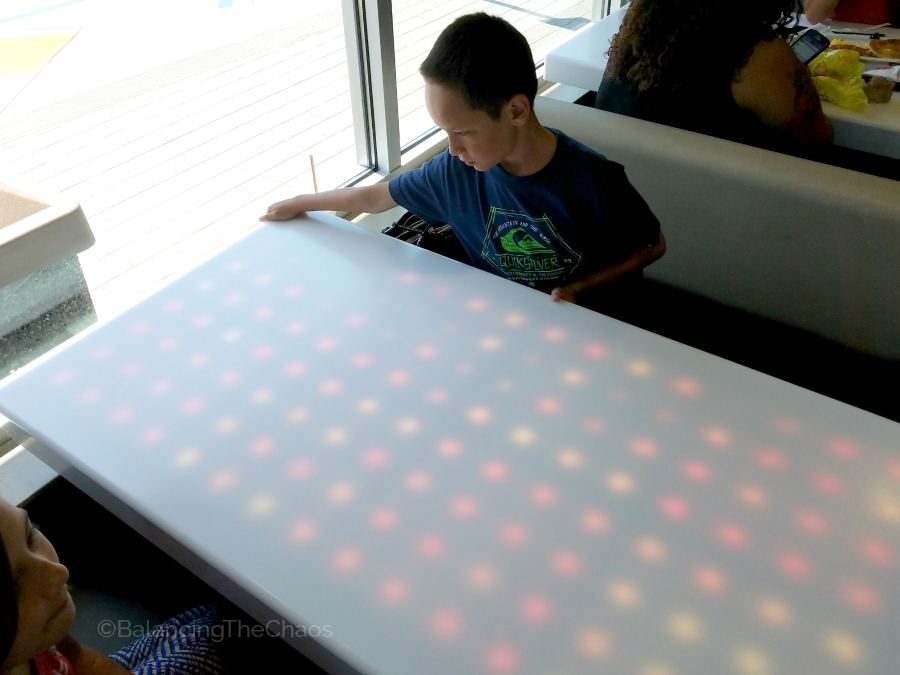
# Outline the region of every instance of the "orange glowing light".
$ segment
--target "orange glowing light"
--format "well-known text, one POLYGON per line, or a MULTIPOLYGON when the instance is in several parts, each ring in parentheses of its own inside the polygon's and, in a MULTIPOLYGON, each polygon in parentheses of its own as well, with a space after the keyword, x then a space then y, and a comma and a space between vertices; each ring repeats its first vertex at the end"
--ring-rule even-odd
POLYGON ((684 396, 694 396, 699 393, 700 387, 695 381, 687 378, 681 378, 674 381, 672 385, 673 390, 677 393, 684 396))
POLYGON ((667 618, 666 625, 668 631, 673 638, 678 641, 687 644, 693 644, 701 641, 706 633, 703 624, 698 617, 688 612, 677 612, 672 614, 667 618))
POLYGON ((514 443, 520 445, 526 445, 534 442, 536 436, 533 430, 526 428, 516 428, 511 431, 510 436, 510 440, 514 443))
POLYGON ((621 494, 627 494, 634 490, 634 482, 630 475, 620 472, 615 472, 608 475, 606 481, 608 488, 612 491, 621 494))
POLYGON ((725 447, 731 444, 733 439, 729 431, 722 428, 715 427, 713 428, 708 428, 703 430, 703 439, 710 445, 717 447, 725 447))
POLYGON ((578 574, 582 568, 582 562, 580 557, 575 553, 571 551, 559 551, 552 556, 552 567, 560 574, 567 576, 573 576, 578 574))
POLYGON ((333 428, 325 431, 322 438, 325 443, 329 445, 338 445, 344 443, 347 439, 349 435, 346 429, 340 428, 333 428))
POLYGON ((609 601, 614 605, 622 609, 631 610, 641 605, 643 600, 643 594, 640 588, 632 582, 626 580, 614 581, 609 585, 608 590, 609 601))
POLYGON ((627 369, 633 376, 642 377, 649 375, 652 371, 652 367, 648 362, 640 360, 633 360, 626 364, 627 369))
POLYGON ((504 317, 505 323, 512 326, 519 326, 525 324, 525 317, 521 315, 517 314, 509 314, 504 317))
POLYGON ((772 672, 770 664, 768 659, 764 653, 757 649, 749 647, 741 647, 734 652, 733 662, 736 669, 740 675, 770 675, 772 672))
POLYGON ((528 532, 525 526, 519 523, 507 523, 500 528, 500 539, 511 546, 517 546, 526 542, 528 538, 528 532))
POLYGON ((489 421, 491 417, 491 412, 487 408, 479 407, 469 409, 467 416, 470 422, 474 424, 483 424, 489 421))
POLYGON ((368 398, 360 401, 357 405, 357 409, 360 413, 365 414, 371 414, 379 410, 380 405, 377 399, 368 398))
POLYGON ((793 614, 791 610, 784 602, 777 598, 773 597, 766 597, 760 599, 756 604, 756 611, 761 621, 772 627, 781 629, 789 626, 793 621, 793 614))
POLYGON ((529 596, 521 600, 519 604, 520 615, 526 622, 539 624, 547 622, 551 616, 551 606, 549 601, 545 598, 541 596, 529 596))
POLYGON ((484 564, 479 564, 470 568, 467 573, 467 580, 470 586, 479 590, 483 590, 492 587, 496 581, 497 576, 495 571, 491 566, 484 564))
POLYGON ((312 540, 317 536, 318 528, 314 521, 307 519, 297 521, 293 524, 290 530, 290 539, 297 543, 305 543, 312 540))
POLYGON ((586 379, 584 373, 574 370, 568 370, 562 373, 562 380, 567 384, 574 385, 578 385, 583 383, 586 379))
POLYGON ((606 531, 610 525, 607 517, 603 512, 595 510, 585 512, 582 516, 581 523, 583 528, 588 531, 594 533, 601 533, 606 531))
POLYGON ((863 650, 858 640, 852 636, 842 631, 833 631, 825 636, 824 645, 827 652, 834 660, 849 665, 858 665, 863 659, 863 650))
POLYGON ((631 441, 631 449, 634 454, 639 457, 646 458, 655 457, 658 453, 658 445, 652 440, 645 438, 637 438, 631 441))
POLYGON ((557 342, 561 341, 566 338, 566 333, 563 329, 556 327, 551 327, 544 330, 542 335, 545 340, 552 342, 557 342))
POLYGON ((466 307, 469 311, 478 312, 484 311, 488 307, 488 303, 484 300, 479 298, 475 298, 470 300, 466 303, 466 307))
POLYGON ((711 566, 700 566, 695 568, 692 574, 692 578, 697 588, 705 592, 712 594, 718 594, 724 591, 727 585, 726 579, 723 573, 717 569, 711 566))
POLYGON ((409 435, 414 434, 419 431, 420 427, 419 421, 413 418, 402 418, 395 423, 395 428, 398 433, 402 435, 409 435))
POLYGON ((375 511, 370 518, 370 522, 373 527, 378 530, 387 530, 392 528, 398 523, 398 516, 396 511, 390 508, 382 508, 375 511))
POLYGON ((596 628, 589 628, 580 632, 577 639, 577 642, 580 653, 586 658, 593 660, 597 660, 602 659, 608 656, 612 650, 612 641, 608 634, 603 630, 596 628))
POLYGON ((578 468, 582 463, 582 454, 575 450, 562 450, 557 455, 557 461, 562 467, 570 469, 578 468))
POLYGON ((736 488, 736 499, 746 506, 753 508, 760 508, 765 506, 768 501, 768 497, 765 491, 755 485, 741 485, 736 488))
POLYGON ((495 351, 502 347, 502 341, 495 337, 489 336, 482 338, 479 342, 479 347, 484 350, 489 351, 495 351))
POLYGON ((556 503, 557 497, 557 492, 553 487, 545 485, 539 485, 534 487, 530 491, 530 497, 532 502, 539 506, 550 506, 556 503))
POLYGON ((800 430, 800 426, 797 421, 789 418, 777 418, 774 423, 776 429, 782 433, 793 436, 798 434, 800 430))
POLYGON ((335 570, 342 573, 348 573, 357 570, 361 564, 361 554, 356 548, 344 548, 336 551, 332 558, 332 565, 335 570))
POLYGON ((667 552, 664 544, 660 540, 648 537, 637 539, 635 546, 635 550, 638 557, 647 562, 656 563, 662 562, 666 558, 667 552))

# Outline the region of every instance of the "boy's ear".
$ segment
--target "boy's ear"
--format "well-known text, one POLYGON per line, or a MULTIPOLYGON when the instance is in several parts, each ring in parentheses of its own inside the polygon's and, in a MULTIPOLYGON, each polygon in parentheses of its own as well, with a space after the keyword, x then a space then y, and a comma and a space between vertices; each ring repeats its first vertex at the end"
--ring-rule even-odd
POLYGON ((510 98, 505 107, 507 112, 510 116, 510 119, 514 125, 519 126, 524 125, 527 121, 531 114, 531 105, 528 97, 523 94, 516 94, 510 98))

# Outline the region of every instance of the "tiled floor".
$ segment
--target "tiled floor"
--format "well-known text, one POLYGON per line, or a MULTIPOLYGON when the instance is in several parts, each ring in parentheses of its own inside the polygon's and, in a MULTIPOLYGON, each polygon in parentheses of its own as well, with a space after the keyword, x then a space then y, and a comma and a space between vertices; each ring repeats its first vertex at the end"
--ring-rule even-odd
MULTIPOLYGON (((79 256, 100 319, 134 297, 151 290, 259 224, 256 220, 270 203, 312 189, 309 155, 314 155, 318 189, 332 189, 360 172, 356 161, 342 25, 338 23, 274 50, 261 44, 259 52, 159 86, 159 82, 139 93, 2 145, 0 159, 3 167, 80 201, 98 241, 79 256)), ((586 0, 531 0, 524 2, 500 2, 496 0, 397 0, 394 7, 401 136, 404 143, 430 128, 417 67, 440 31, 459 14, 485 10, 511 20, 530 40, 537 59, 547 48, 586 23, 591 3, 586 0)))

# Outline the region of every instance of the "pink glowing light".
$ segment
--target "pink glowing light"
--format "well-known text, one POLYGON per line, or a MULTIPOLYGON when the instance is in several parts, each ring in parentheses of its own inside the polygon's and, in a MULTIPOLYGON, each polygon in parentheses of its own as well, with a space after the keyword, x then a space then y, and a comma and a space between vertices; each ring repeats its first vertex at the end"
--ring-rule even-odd
POLYGON ((253 358, 258 359, 265 359, 270 357, 274 352, 273 346, 267 345, 260 345, 253 350, 252 353, 253 358))
POLYGON ((173 385, 173 383, 169 380, 164 379, 156 381, 152 384, 149 390, 151 393, 157 395, 164 394, 170 391, 173 385))
POLYGON ((327 380, 321 383, 318 390, 324 395, 334 395, 341 391, 342 387, 342 381, 335 379, 327 380))
POLYGON ((565 330, 557 327, 551 327, 544 330, 542 335, 545 340, 552 342, 558 342, 564 340, 566 336, 565 330))
POLYGON ((132 419, 134 415, 133 409, 126 407, 118 407, 109 415, 109 421, 114 424, 122 424, 132 419))
POLYGON ((794 520, 798 527, 807 533, 813 535, 821 535, 826 533, 829 528, 828 524, 824 517, 817 513, 812 511, 800 511, 795 514, 794 520))
POLYGON ((700 390, 699 384, 695 381, 687 378, 679 378, 673 382, 672 389, 677 393, 684 396, 691 397, 697 395, 700 390))
POLYGON ((784 468, 786 464, 786 462, 782 454, 775 450, 771 449, 763 449, 758 452, 756 456, 758 464, 765 469, 774 470, 780 470, 784 468))
POLYGON ((529 596, 522 599, 519 604, 519 609, 522 619, 529 623, 542 624, 547 622, 551 616, 551 606, 549 601, 545 598, 541 596, 529 596))
POLYGON ((304 331, 305 327, 303 323, 294 321, 287 324, 284 329, 284 332, 288 334, 298 334, 304 331))
POLYGON ((782 433, 793 436, 800 432, 800 424, 795 420, 788 418, 779 418, 775 420, 775 428, 782 433))
POLYGON ((351 359, 351 364, 356 367, 365 367, 369 366, 373 362, 373 358, 370 354, 364 353, 359 353, 354 355, 351 359))
POLYGON ((358 569, 361 564, 361 554, 358 549, 350 547, 337 550, 332 557, 332 565, 335 570, 342 573, 349 573, 358 569))
POLYGON ((317 340, 316 345, 317 349, 321 351, 328 351, 332 350, 336 348, 338 344, 338 339, 331 337, 324 337, 317 340))
POLYGON ((398 604, 406 600, 409 595, 409 587, 406 581, 400 578, 392 578, 384 581, 380 587, 379 594, 382 600, 386 603, 392 605, 398 604))
POLYGON ((82 404, 91 404, 101 399, 103 395, 103 390, 96 388, 93 388, 86 390, 80 395, 79 400, 82 404))
POLYGON ((399 278, 401 282, 407 284, 416 282, 420 279, 419 275, 413 272, 408 272, 401 274, 399 278))
POLYGON ((462 623, 460 615, 455 610, 440 610, 432 615, 429 623, 431 632, 434 637, 444 640, 454 638, 458 636, 461 630, 462 623))
POLYGON ((605 432, 607 428, 607 425, 605 421, 597 418, 592 418, 585 420, 584 425, 585 430, 593 434, 599 434, 605 432))
POLYGON ((442 538, 436 535, 425 535, 419 539, 416 545, 416 552, 423 558, 431 560, 438 558, 444 553, 445 548, 445 544, 442 538))
POLYGON ((552 567, 560 574, 567 576, 573 576, 578 574, 582 568, 582 562, 580 557, 572 551, 559 551, 552 556, 552 567))
POLYGON ((557 497, 557 492, 553 487, 545 485, 539 485, 534 487, 530 491, 530 497, 532 502, 539 506, 550 506, 556 503, 557 497))
POLYGON ((195 318, 192 322, 194 326, 199 327, 204 327, 209 325, 212 321, 212 317, 209 315, 200 315, 195 318))
POLYGON ((687 504, 683 499, 676 497, 666 497, 660 500, 660 509, 666 518, 677 521, 684 520, 689 514, 689 508, 687 504))
POLYGON ((842 438, 833 438, 829 444, 830 449, 834 455, 843 459, 854 459, 858 457, 860 451, 858 446, 850 440, 842 438))
POLYGON ((294 362, 287 365, 285 369, 285 373, 289 376, 294 377, 304 375, 307 371, 307 364, 300 362, 294 362))
POLYGON ((468 518, 476 515, 479 509, 479 505, 476 499, 470 496, 461 496, 456 498, 451 502, 450 509, 455 516, 462 518, 468 518))
POLYGON ((395 386, 402 386, 408 384, 411 378, 410 372, 403 370, 396 370, 388 373, 387 380, 388 384, 395 386))
POLYGON ((844 488, 842 480, 838 476, 828 473, 822 472, 813 476, 813 485, 822 492, 830 496, 835 496, 839 495, 843 492, 844 488))
POLYGON ((602 630, 593 628, 583 631, 580 635, 578 641, 581 653, 586 657, 593 659, 601 659, 609 655, 612 647, 612 643, 608 634, 602 630))
POLYGON ((176 312, 181 310, 184 306, 184 302, 179 300, 171 301, 164 306, 164 311, 168 313, 176 312))
POLYGON ((304 519, 296 522, 291 526, 289 535, 291 540, 297 543, 306 543, 314 539, 318 532, 317 524, 313 521, 308 519, 304 519))
POLYGON ((458 456, 462 451, 462 445, 457 439, 445 439, 438 444, 438 451, 442 456, 450 458, 458 456))
POLYGON ((167 351, 172 349, 176 347, 179 343, 177 339, 173 338, 165 338, 158 343, 158 349, 163 351, 167 351))
POLYGON ((860 611, 867 612, 872 612, 880 609, 880 603, 876 594, 871 588, 861 583, 851 582, 844 586, 843 595, 846 603, 851 607, 860 611))
POLYGON ((479 298, 469 300, 466 304, 466 307, 469 311, 478 312, 484 311, 488 307, 488 303, 484 300, 479 298))
POLYGON ((287 421, 294 424, 305 422, 309 417, 309 412, 306 408, 298 407, 289 411, 286 417, 287 421))
POLYGON ((561 404, 557 399, 547 397, 537 400, 537 409, 544 414, 556 414, 561 408, 561 404))
POLYGON ((440 286, 435 288, 433 292, 435 296, 441 297, 445 297, 451 294, 452 289, 448 286, 440 286))
POLYGON ((387 464, 389 457, 387 451, 381 448, 374 448, 366 451, 363 456, 363 461, 364 465, 370 468, 381 468, 387 464))
POLYGON ((150 324, 146 322, 141 322, 134 324, 129 328, 129 332, 133 335, 141 335, 146 333, 150 328, 150 324))
POLYGON ((808 577, 811 571, 810 565, 806 558, 795 552, 788 551, 780 554, 777 559, 778 565, 782 572, 788 576, 797 579, 802 579, 808 577))
POLYGON ((648 458, 655 457, 658 453, 658 445, 652 440, 644 438, 638 438, 631 441, 631 450, 637 457, 648 458))
POLYGON ((108 346, 102 346, 95 349, 92 353, 92 357, 96 360, 101 360, 106 358, 111 355, 113 351, 112 347, 108 346))
POLYGON ((360 327, 366 324, 367 320, 367 316, 360 314, 356 314, 349 316, 346 320, 347 325, 354 327, 360 327))
POLYGON ((489 673, 500 675, 510 675, 518 671, 519 659, 517 652, 511 647, 506 645, 497 645, 490 648, 485 655, 485 665, 489 673))
POLYGON ((702 566, 695 568, 692 574, 693 581, 697 588, 705 592, 713 594, 718 594, 725 590, 727 583, 724 574, 716 568, 709 566, 702 566))
POLYGON ((608 354, 608 349, 603 343, 590 343, 584 346, 584 353, 588 358, 595 359, 604 359, 608 354))
POLYGON ((602 511, 592 510, 584 513, 581 518, 582 527, 589 532, 594 533, 603 533, 609 528, 609 522, 607 517, 602 511))
POLYGON ((894 479, 900 480, 900 461, 896 461, 894 462, 889 462, 888 467, 888 472, 894 479))
POLYGON ((162 427, 155 427, 146 430, 141 434, 140 439, 141 442, 146 445, 154 445, 166 437, 166 430, 162 427))
POLYGON ((719 525, 716 529, 716 535, 720 542, 729 547, 734 548, 742 548, 747 544, 748 536, 746 532, 741 526, 731 523, 726 523, 719 525))
POLYGON ((205 406, 204 398, 196 397, 187 400, 182 403, 181 408, 182 411, 187 414, 193 414, 202 410, 205 406))
POLYGON ((268 307, 263 307, 258 309, 257 309, 254 315, 257 320, 260 320, 268 318, 273 315, 273 310, 268 307))
POLYGON ((288 474, 291 478, 298 479, 306 478, 312 474, 314 469, 313 463, 307 459, 298 459, 291 462, 288 466, 288 474))
POLYGON ((895 554, 889 546, 880 540, 868 538, 870 539, 863 539, 860 543, 860 552, 864 558, 873 563, 882 566, 888 566, 893 564, 895 559, 895 554))
POLYGON ((275 447, 275 440, 270 437, 261 437, 251 442, 250 449, 251 454, 255 456, 264 456, 272 453, 275 447))
POLYGON ((244 295, 240 293, 233 293, 228 295, 225 299, 225 303, 231 305, 240 304, 244 299, 244 295))
POLYGON ((398 515, 396 511, 390 508, 382 508, 374 511, 370 518, 370 523, 372 527, 378 530, 387 530, 392 528, 398 523, 398 515))
POLYGON ((685 477, 695 482, 705 482, 709 480, 712 473, 709 467, 701 461, 687 461, 682 466, 682 472, 685 477))
POLYGON ((139 374, 143 369, 142 364, 135 362, 130 362, 125 364, 120 368, 119 373, 123 376, 133 376, 139 374))
POLYGON ((528 532, 526 527, 520 523, 512 522, 503 525, 500 530, 500 537, 503 542, 512 546, 518 546, 524 544, 528 538, 528 532))
POLYGON ((218 491, 223 491, 228 489, 234 485, 237 481, 237 472, 230 470, 222 470, 213 475, 210 480, 210 485, 213 490, 218 491))
POLYGON ((241 378, 241 374, 237 371, 231 370, 223 373, 219 376, 218 380, 220 384, 229 385, 237 383, 241 378))
POLYGON ((660 422, 664 423, 669 424, 673 423, 677 421, 677 417, 675 413, 668 409, 658 409, 654 414, 654 419, 660 422))
POLYGON ((190 357, 187 362, 189 367, 195 368, 200 367, 204 365, 208 362, 209 358, 206 354, 195 354, 190 357))
POLYGON ((425 344, 427 345, 422 345, 416 348, 415 353, 416 357, 422 359, 429 359, 433 358, 437 355, 438 351, 437 347, 430 344, 425 344))

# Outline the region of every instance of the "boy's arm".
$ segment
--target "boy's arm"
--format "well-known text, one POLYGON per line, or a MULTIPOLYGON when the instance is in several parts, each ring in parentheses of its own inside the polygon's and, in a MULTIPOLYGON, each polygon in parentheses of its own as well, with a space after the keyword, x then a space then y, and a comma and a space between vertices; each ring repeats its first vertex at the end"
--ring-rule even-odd
POLYGON ((361 187, 353 187, 312 194, 299 195, 269 206, 267 212, 259 218, 260 222, 289 220, 307 211, 341 211, 371 213, 381 213, 397 205, 391 196, 387 182, 361 187))
POLYGON ((75 675, 131 675, 130 671, 115 662, 107 656, 95 649, 82 645, 68 635, 55 647, 67 658, 73 668, 75 675))
POLYGON ((662 257, 666 249, 666 242, 661 229, 659 235, 659 242, 654 246, 637 250, 622 262, 601 269, 567 286, 554 288, 551 292, 551 299, 555 302, 562 300, 575 303, 577 295, 589 289, 605 284, 637 270, 642 269, 662 257))

